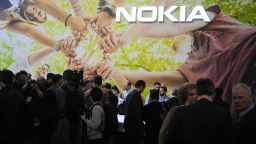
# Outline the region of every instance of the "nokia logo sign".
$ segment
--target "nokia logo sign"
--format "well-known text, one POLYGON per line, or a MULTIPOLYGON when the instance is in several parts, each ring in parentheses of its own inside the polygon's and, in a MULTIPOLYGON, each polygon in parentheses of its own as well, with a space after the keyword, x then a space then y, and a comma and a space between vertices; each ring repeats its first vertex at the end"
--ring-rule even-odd
POLYGON ((173 6, 169 7, 166 11, 164 6, 157 7, 151 6, 147 6, 143 7, 132 7, 131 10, 131 14, 128 13, 125 7, 118 7, 116 11, 116 22, 121 22, 121 15, 123 15, 125 19, 129 22, 163 22, 166 16, 170 21, 175 22, 191 22, 194 20, 202 20, 205 22, 210 22, 210 20, 205 10, 202 6, 195 6, 189 15, 186 15, 187 6, 179 6, 181 7, 175 6, 173 6), (176 17, 172 15, 178 8, 180 9, 179 18, 176 18, 176 17), (149 12, 152 14, 145 16, 145 13, 147 13, 149 12))

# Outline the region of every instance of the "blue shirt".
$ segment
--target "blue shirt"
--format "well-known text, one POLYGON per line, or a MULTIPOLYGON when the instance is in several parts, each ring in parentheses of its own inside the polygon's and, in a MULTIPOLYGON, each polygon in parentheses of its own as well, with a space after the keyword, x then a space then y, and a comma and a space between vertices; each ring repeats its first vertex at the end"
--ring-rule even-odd
MULTIPOLYGON (((166 96, 160 96, 159 94, 159 100, 157 101, 161 102, 165 102, 169 100, 170 98, 166 96)), ((145 103, 145 105, 149 104, 149 103, 151 100, 149 94, 146 98, 145 103)))
POLYGON ((23 1, 24 0, 0 0, 0 8, 1 10, 5 10, 10 8, 13 7, 18 7, 19 3, 23 1))
POLYGON ((159 96, 159 102, 165 102, 169 100, 169 97, 165 96, 159 96))
POLYGON ((11 2, 8 0, 0 0, 0 9, 3 10, 7 9, 13 6, 11 2))

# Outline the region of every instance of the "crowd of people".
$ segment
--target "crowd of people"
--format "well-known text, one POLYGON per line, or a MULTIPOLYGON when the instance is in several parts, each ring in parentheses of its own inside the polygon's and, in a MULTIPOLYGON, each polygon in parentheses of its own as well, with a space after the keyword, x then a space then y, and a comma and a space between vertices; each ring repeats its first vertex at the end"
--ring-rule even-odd
POLYGON ((224 143, 245 144, 253 142, 256 129, 256 116, 255 97, 256 91, 254 82, 251 87, 243 83, 239 83, 232 88, 232 99, 236 113, 231 116, 229 104, 225 103, 222 99, 223 90, 220 88, 216 88, 211 80, 206 78, 201 78, 195 83, 186 83, 178 89, 172 91, 173 97, 167 96, 167 88, 156 81, 154 87, 145 99, 141 94, 146 87, 145 81, 139 80, 134 83, 124 83, 122 91, 119 90, 117 86, 112 86, 109 82, 103 83, 101 75, 95 75, 92 80, 83 79, 83 75, 78 71, 68 70, 63 71, 63 75, 58 74, 48 73, 46 79, 40 75, 34 80, 29 73, 25 71, 21 71, 14 75, 10 70, 2 70, 0 73, 0 143, 3 144, 110 144, 158 144, 166 144, 173 143, 177 144, 192 143, 202 143, 215 144, 224 143), (118 115, 124 115, 124 121, 118 121, 118 115), (120 127, 125 130, 120 132, 120 127))

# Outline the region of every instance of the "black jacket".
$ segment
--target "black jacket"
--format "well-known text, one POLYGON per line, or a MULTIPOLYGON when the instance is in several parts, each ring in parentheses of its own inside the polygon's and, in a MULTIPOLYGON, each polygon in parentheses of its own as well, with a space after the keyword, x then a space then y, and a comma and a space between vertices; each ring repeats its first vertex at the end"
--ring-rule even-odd
POLYGON ((147 104, 149 105, 144 106, 143 111, 143 118, 145 122, 145 126, 149 128, 150 128, 151 132, 153 130, 157 130, 159 132, 160 129, 163 121, 161 116, 163 113, 163 107, 161 103, 156 101, 154 102, 147 104))
POLYGON ((64 90, 65 96, 65 115, 69 121, 74 122, 81 120, 79 115, 80 115, 84 114, 85 110, 85 103, 83 90, 79 87, 77 88, 72 85, 71 85, 68 84, 61 88, 64 90))
POLYGON ((163 122, 162 115, 164 114, 163 107, 164 105, 157 101, 153 101, 153 102, 146 105, 143 109, 143 117, 145 124, 146 140, 147 144, 157 144, 158 142, 159 133, 161 126, 163 122))
POLYGON ((136 90, 134 90, 129 94, 128 95, 126 99, 127 109, 125 113, 125 117, 124 124, 125 129, 129 128, 136 129, 142 129, 143 127, 143 118, 142 116, 143 104, 140 93, 136 90))
POLYGON ((254 142, 255 142, 256 132, 256 107, 254 106, 255 107, 251 110, 237 122, 235 123, 234 128, 234 139, 236 144, 250 144, 254 142))
POLYGON ((8 86, 3 88, 0 92, 0 143, 15 141, 15 142, 22 141, 24 138, 25 127, 24 126, 25 119, 24 116, 24 99, 22 95, 16 90, 12 87, 8 86))
POLYGON ((189 106, 181 107, 177 109, 175 113, 173 118, 171 132, 171 136, 170 140, 173 141, 170 143, 181 144, 214 144, 231 143, 232 123, 230 113, 226 110, 220 107, 215 105, 211 102, 205 99, 201 99, 196 103, 189 106))

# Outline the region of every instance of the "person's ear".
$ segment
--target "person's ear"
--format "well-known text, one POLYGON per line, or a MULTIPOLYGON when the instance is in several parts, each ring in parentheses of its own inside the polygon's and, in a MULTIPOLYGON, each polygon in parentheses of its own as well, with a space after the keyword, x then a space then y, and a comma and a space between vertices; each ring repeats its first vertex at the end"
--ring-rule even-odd
POLYGON ((249 97, 250 102, 253 102, 253 98, 254 97, 250 96, 249 97))

